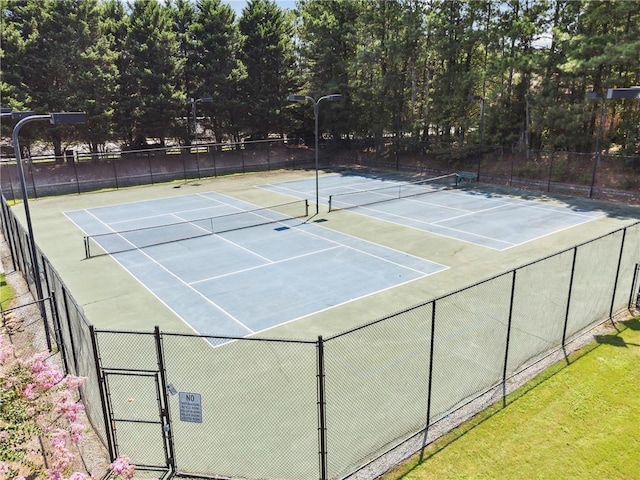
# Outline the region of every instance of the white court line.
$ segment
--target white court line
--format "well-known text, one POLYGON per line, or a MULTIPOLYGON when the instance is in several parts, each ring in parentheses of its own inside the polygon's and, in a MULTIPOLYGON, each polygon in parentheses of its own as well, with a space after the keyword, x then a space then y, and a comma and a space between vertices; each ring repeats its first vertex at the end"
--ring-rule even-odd
POLYGON ((215 236, 219 238, 225 242, 247 252, 248 253, 263 260, 268 263, 273 263, 272 260, 259 254, 256 252, 234 242, 226 238, 219 234, 215 234, 215 236))
MULTIPOLYGON (((550 204, 546 204, 533 200, 528 200, 512 198, 507 196, 504 196, 499 198, 490 198, 482 197, 482 201, 495 201, 504 203, 513 206, 519 206, 533 209, 537 209, 554 212, 560 214, 572 215, 590 218, 601 218, 605 213, 598 213, 595 215, 591 215, 595 212, 590 211, 582 212, 576 212, 560 205, 550 204)), ((448 190, 443 192, 448 195, 465 196, 463 197, 472 198, 468 194, 455 191, 448 190)))
MULTIPOLYGON (((208 207, 204 207, 184 210, 180 210, 173 212, 150 215, 140 217, 128 218, 128 219, 111 222, 110 225, 115 225, 123 223, 131 222, 169 216, 176 216, 181 219, 180 215, 191 212, 196 212, 202 210, 209 210, 213 207, 230 207, 234 209, 239 212, 243 211, 241 208, 228 204, 220 202, 217 202, 217 205, 213 205, 208 207)), ((212 217, 204 217, 206 218, 188 220, 184 219, 181 220, 187 221, 191 221, 204 220, 212 217)), ((222 216, 224 215, 236 213, 235 211, 230 213, 222 214, 222 216)), ((214 201, 213 199, 205 197, 207 200, 214 201)))
MULTIPOLYGON (((409 283, 414 282, 418 278, 414 278, 401 283, 394 284, 382 289, 355 298, 351 298, 344 301, 298 317, 282 322, 254 332, 252 334, 248 335, 249 337, 263 333, 275 328, 295 322, 332 309, 355 301, 364 299, 409 283)), ((443 269, 430 273, 422 275, 425 277, 448 269, 451 267, 443 266, 443 269)))
POLYGON ((340 248, 340 246, 335 246, 324 249, 317 250, 310 252, 290 257, 281 260, 275 261, 268 261, 268 263, 247 268, 230 272, 223 274, 210 277, 192 282, 190 285, 194 285, 205 282, 210 280, 214 280, 230 276, 237 274, 259 269, 271 265, 276 265, 281 263, 285 263, 291 260, 302 258, 320 253, 331 250, 334 250, 340 248))
POLYGON ((265 190, 274 192, 287 192, 287 194, 293 193, 295 197, 299 197, 300 195, 311 196, 315 195, 315 191, 303 191, 281 186, 276 184, 265 184, 272 188, 265 188, 262 186, 257 187, 265 190))
POLYGON ((423 225, 431 225, 440 229, 448 230, 466 235, 496 242, 508 245, 506 248, 500 249, 493 247, 480 244, 453 236, 449 236, 442 233, 426 230, 428 233, 441 236, 449 239, 453 239, 474 245, 501 251, 519 245, 514 243, 485 236, 441 225, 436 225, 432 223, 405 216, 380 211, 373 208, 359 207, 366 210, 370 210, 378 214, 374 218, 381 221, 385 221, 397 225, 399 224, 405 227, 414 229, 423 232, 425 232, 425 229, 419 228, 418 226, 395 222, 390 219, 379 217, 380 213, 423 225))
MULTIPOLYGON (((369 256, 390 264, 398 266, 408 270, 411 270, 424 276, 431 274, 421 271, 400 263, 379 256, 374 254, 340 242, 336 240, 319 235, 301 228, 295 225, 291 226, 283 222, 291 219, 283 219, 273 223, 278 223, 294 229, 303 234, 315 237, 327 242, 331 243, 337 247, 343 247, 369 256)), ((247 249, 236 243, 217 235, 218 237, 222 238, 230 244, 246 250, 251 253, 259 257, 264 258, 255 252, 247 249)), ((310 255, 322 251, 327 251, 331 249, 327 248, 307 253, 310 255)), ((405 253, 385 246, 383 248, 390 250, 394 250, 404 255, 409 255, 405 253)), ((380 249, 380 246, 362 239, 357 239, 358 241, 365 242, 375 245, 380 249)), ((427 262, 444 267, 446 266, 430 261, 427 262)), ((281 262, 275 262, 266 259, 270 264, 279 263, 281 262)), ((313 228, 318 226, 314 224, 306 224, 313 228)), ((296 257, 288 257, 285 261, 296 257)), ((233 275, 233 271, 225 275, 233 275)), ((262 217, 268 220, 271 220, 267 217, 262 217)), ((339 233, 341 235, 345 235, 347 234, 339 233)), ((421 260, 426 262, 427 260, 421 259, 421 260)))
MULTIPOLYGON (((414 269, 406 265, 396 262, 390 260, 340 242, 314 233, 301 230, 304 233, 330 242, 336 245, 348 248, 354 251, 356 251, 391 264, 399 266, 408 270, 412 270, 425 276, 430 275, 437 272, 429 272, 429 273, 414 269)), ((352 238, 360 242, 367 243, 373 245, 377 248, 381 248, 397 252, 403 256, 408 256, 419 259, 420 261, 443 267, 442 269, 437 270, 438 272, 448 268, 447 266, 413 255, 401 251, 387 246, 378 244, 343 232, 338 232, 333 230, 329 230, 319 225, 313 224, 309 224, 320 228, 327 232, 352 238)))
MULTIPOLYGON (((178 195, 174 197, 164 197, 152 199, 144 200, 133 200, 129 202, 125 202, 116 204, 107 205, 88 207, 95 210, 109 209, 115 207, 131 205, 144 204, 151 203, 163 200, 184 198, 194 196, 203 196, 207 193, 187 193, 182 195, 178 195)), ((87 211, 87 208, 80 209, 74 210, 69 210, 68 213, 87 211)), ((208 192, 211 193, 215 193, 218 195, 227 196, 216 192, 208 192)), ((209 200, 214 200, 206 196, 204 196, 209 200)))
MULTIPOLYGON (((209 303, 249 332, 252 333, 253 331, 228 312, 192 287, 187 283, 150 256, 141 249, 135 248, 134 250, 145 256, 153 263, 157 265, 166 272, 199 296, 209 303)), ((142 280, 135 275, 127 268, 112 254, 109 255, 125 270, 141 283, 144 288, 146 289, 157 298, 166 306, 172 310, 178 317, 190 326, 193 330, 197 332, 185 319, 172 309, 157 295, 150 289, 145 284, 142 280)), ((90 212, 87 212, 106 227, 111 229, 111 227, 103 222, 90 212)))
MULTIPOLYGON (((328 230, 321 226, 313 224, 307 225, 332 235, 344 236, 355 239, 359 242, 365 242, 378 248, 383 248, 384 250, 397 252, 404 256, 413 257, 418 259, 426 264, 431 265, 435 268, 440 267, 436 271, 428 272, 416 269, 404 264, 400 263, 394 261, 341 242, 339 240, 308 231, 298 226, 288 227, 291 228, 296 228, 298 232, 318 238, 335 246, 326 249, 318 250, 302 255, 285 259, 282 262, 302 256, 307 256, 324 251, 340 248, 340 247, 352 250, 377 259, 387 263, 397 265, 404 269, 418 273, 420 278, 430 275, 449 268, 449 267, 408 254, 389 247, 379 245, 375 243, 346 234, 339 232, 335 232, 328 230)), ((218 305, 196 290, 194 288, 144 252, 140 252, 146 257, 180 282, 185 285, 210 304, 240 325, 252 335, 256 333, 237 319, 231 315, 218 305)), ((187 324, 192 330, 197 332, 193 326, 170 307, 159 297, 144 284, 142 280, 132 275, 149 291, 180 318, 183 322, 187 324)), ((395 284, 385 288, 360 297, 362 298, 379 293, 415 280, 418 278, 413 278, 399 284, 395 284)), ((291 221, 290 217, 272 223, 279 223, 285 225, 284 221, 291 221)), ((125 270, 129 271, 121 262, 114 258, 125 270)), ((340 305, 348 303, 354 300, 353 298, 339 304, 340 305)), ((269 329, 290 321, 288 321, 266 328, 269 329)), ((319 311, 327 310, 334 307, 332 306, 319 311)), ((317 311, 304 316, 312 315, 319 312, 317 311)), ((240 270, 229 274, 241 273, 240 270)), ((228 242, 242 248, 244 248, 232 242, 228 242)), ((113 230, 110 226, 105 224, 107 228, 113 230)), ((268 220, 274 220, 267 217, 263 217, 268 220)), ((96 218, 100 223, 104 224, 101 220, 96 218)), ((91 212, 86 212, 94 216, 91 212)), ((257 254, 249 250, 252 254, 257 254)))
MULTIPOLYGON (((505 204, 501 205, 498 205, 484 209, 480 210, 472 211, 467 211, 468 213, 455 216, 442 219, 430 224, 435 225, 442 227, 441 225, 437 225, 441 222, 444 222, 461 218, 471 216, 478 213, 482 213, 503 208, 510 206, 512 204, 505 204)), ((492 237, 485 237, 488 238, 494 238, 492 237)), ((443 227, 446 228, 448 227, 443 227)))
MULTIPOLYGON (((442 229, 472 237, 488 240, 505 245, 503 249, 476 243, 472 241, 459 238, 453 235, 449 236, 443 233, 436 232, 426 229, 429 233, 475 245, 500 251, 504 251, 532 241, 537 240, 602 217, 603 215, 592 216, 587 213, 574 212, 569 210, 565 211, 559 210, 562 206, 550 205, 539 205, 528 202, 501 197, 499 198, 483 198, 483 200, 502 203, 500 205, 481 210, 471 211, 467 214, 444 218, 435 222, 429 222, 410 217, 383 211, 376 208, 375 204, 370 206, 360 206, 352 210, 357 213, 358 209, 367 210, 372 213, 367 216, 372 216, 378 220, 385 221, 421 231, 426 230, 414 225, 408 225, 403 222, 395 222, 391 219, 381 217, 381 215, 395 217, 415 224, 430 225, 442 229), (541 210, 560 215, 566 214, 585 218, 582 222, 557 229, 539 236, 530 238, 522 242, 514 243, 439 224, 450 220, 505 207, 514 206, 541 210)), ((423 202, 411 197, 397 199, 435 206, 441 208, 451 209, 452 207, 430 202, 423 202)), ((453 191, 442 190, 443 194, 470 197, 466 194, 453 191)))

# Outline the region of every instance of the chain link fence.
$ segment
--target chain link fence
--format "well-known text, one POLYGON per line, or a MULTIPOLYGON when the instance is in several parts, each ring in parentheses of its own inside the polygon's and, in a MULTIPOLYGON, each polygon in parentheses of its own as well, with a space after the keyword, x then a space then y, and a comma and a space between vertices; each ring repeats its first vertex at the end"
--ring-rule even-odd
MULTIPOLYGON (((640 221, 631 225, 467 287, 328 338, 285 339, 212 337, 171 333, 100 330, 93 328, 48 260, 39 253, 43 282, 54 301, 51 306, 59 320, 50 333, 57 336, 69 372, 89 378, 81 392, 91 422, 114 458, 124 453, 140 466, 200 477, 293 480, 346 478, 380 456, 515 376, 588 329, 632 306, 638 291, 638 263, 640 259, 640 221)), ((28 244, 25 231, 2 198, 3 231, 15 260, 29 279, 28 244)))
MULTIPOLYGON (((29 196, 36 197, 86 192, 111 188, 115 189, 139 185, 146 185, 177 180, 191 180, 230 174, 264 171, 287 168, 292 169, 310 168, 315 165, 315 154, 313 149, 297 141, 289 141, 285 139, 270 140, 235 143, 215 143, 186 147, 149 148, 141 150, 104 152, 92 154, 78 154, 74 152, 64 157, 44 156, 29 158, 25 168, 25 183, 29 196)), ((3 194, 9 199, 21 198, 21 188, 15 158, 4 158, 0 163, 0 177, 3 194)))
MULTIPOLYGON (((407 173, 466 173, 485 183, 532 190, 640 204, 640 157, 611 154, 599 155, 591 153, 532 150, 512 147, 468 145, 461 146, 421 144, 409 139, 399 141, 389 138, 383 144, 370 139, 322 139, 318 156, 319 166, 325 170, 363 166, 407 173)), ((43 156, 30 158, 25 168, 25 182, 29 195, 34 197, 85 192, 109 188, 119 188, 178 180, 189 180, 222 175, 283 169, 302 169, 315 167, 315 154, 313 143, 300 139, 270 139, 235 143, 210 143, 184 147, 148 148, 141 150, 103 152, 90 154, 70 152, 64 157, 43 156)), ((7 199, 19 198, 21 190, 14 158, 0 159, 0 176, 3 193, 7 199)))

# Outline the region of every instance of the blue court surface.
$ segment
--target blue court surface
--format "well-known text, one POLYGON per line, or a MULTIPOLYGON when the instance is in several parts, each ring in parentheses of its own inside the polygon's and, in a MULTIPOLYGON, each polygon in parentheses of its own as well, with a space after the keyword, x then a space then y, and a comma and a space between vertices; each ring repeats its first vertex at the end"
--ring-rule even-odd
MULTIPOLYGON (((536 200, 530 200, 490 193, 454 188, 454 181, 449 179, 447 184, 436 184, 433 188, 409 185, 408 196, 400 198, 397 193, 405 188, 406 183, 373 175, 348 173, 324 175, 319 178, 320 203, 328 205, 331 195, 334 209, 348 209, 352 212, 450 238, 497 250, 505 250, 602 217, 603 213, 536 200)), ((299 180, 261 186, 262 188, 300 198, 315 199, 315 179, 299 180)))
POLYGON ((244 337, 315 313, 444 270, 446 266, 324 228, 318 223, 301 218, 291 218, 269 210, 257 210, 255 205, 217 193, 206 193, 65 212, 66 216, 88 235, 94 235, 94 247, 109 253, 116 261, 198 333, 244 337), (246 210, 259 218, 252 227, 242 224, 217 233, 206 226, 217 219, 244 218, 246 210), (176 229, 186 239, 176 240, 176 229))

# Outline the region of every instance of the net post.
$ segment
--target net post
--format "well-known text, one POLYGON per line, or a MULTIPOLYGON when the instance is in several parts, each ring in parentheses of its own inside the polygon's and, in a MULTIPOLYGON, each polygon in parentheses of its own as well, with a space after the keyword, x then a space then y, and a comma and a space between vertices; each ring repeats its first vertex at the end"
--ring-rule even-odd
POLYGON ((308 199, 305 199, 305 217, 308 217, 309 215, 309 203, 308 199))
POLYGON ((85 259, 89 259, 90 257, 89 236, 85 236, 84 239, 85 257, 85 259))
POLYGON ((332 210, 332 203, 333 195, 330 195, 329 198, 329 207, 328 212, 331 212, 332 210))

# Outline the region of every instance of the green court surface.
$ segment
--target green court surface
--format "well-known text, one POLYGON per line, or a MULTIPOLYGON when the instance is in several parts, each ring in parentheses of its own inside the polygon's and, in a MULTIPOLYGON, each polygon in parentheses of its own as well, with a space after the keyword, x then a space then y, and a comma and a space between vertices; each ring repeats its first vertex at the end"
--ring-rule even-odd
MULTIPOLYGON (((346 210, 328 213, 322 206, 319 214, 309 220, 331 229, 449 267, 444 271, 310 316, 269 331, 269 337, 314 339, 318 334, 330 335, 444 294, 623 227, 640 219, 640 209, 576 199, 555 199, 526 192, 527 198, 549 204, 580 208, 605 213, 602 217, 517 246, 504 251, 499 251, 392 223, 346 210)), ((196 181, 179 184, 165 184, 78 195, 32 199, 30 203, 35 238, 38 245, 54 265, 93 324, 98 328, 149 330, 158 325, 164 331, 190 331, 177 317, 119 265, 107 256, 84 260, 83 232, 66 217, 62 212, 214 191, 257 205, 266 207, 293 200, 291 196, 264 190, 263 185, 313 178, 310 172, 271 172, 196 181)))

